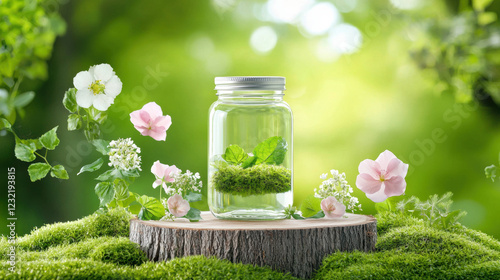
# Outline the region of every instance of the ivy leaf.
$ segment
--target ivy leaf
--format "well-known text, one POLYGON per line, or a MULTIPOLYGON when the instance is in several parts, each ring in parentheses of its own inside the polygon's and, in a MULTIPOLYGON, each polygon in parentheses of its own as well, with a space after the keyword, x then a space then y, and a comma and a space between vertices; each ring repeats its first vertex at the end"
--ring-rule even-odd
POLYGON ((144 220, 158 220, 162 218, 165 214, 165 210, 161 202, 157 199, 153 197, 149 197, 145 195, 144 195, 137 198, 136 202, 140 204, 141 208, 138 214, 139 219, 144 220))
POLYGON ((103 163, 104 162, 102 158, 99 158, 99 159, 95 161, 92 163, 85 165, 82 167, 77 175, 78 175, 84 172, 93 172, 101 168, 101 167, 103 163))
POLYGON ((307 218, 311 217, 315 215, 320 211, 321 211, 321 199, 314 197, 314 195, 309 195, 311 196, 306 197, 302 203, 300 208, 303 217, 307 218))
POLYGON ((43 147, 39 139, 19 139, 20 142, 29 146, 32 147, 32 143, 33 144, 35 145, 35 149, 38 150, 42 149, 43 147))
POLYGON ((46 163, 33 163, 28 167, 28 171, 30 178, 31 181, 34 182, 41 179, 45 177, 51 169, 50 165, 46 163))
POLYGON ((58 145, 60 141, 58 138, 56 133, 58 126, 56 126, 51 130, 42 135, 39 139, 42 145, 49 150, 53 150, 58 145))
POLYGON ((0 129, 3 129, 10 130, 12 125, 11 124, 11 123, 4 118, 0 118, 0 129))
POLYGON ((242 162, 248 157, 247 153, 245 153, 244 149, 240 147, 237 145, 230 145, 230 146, 226 148, 225 152, 222 156, 223 159, 227 162, 234 165, 238 164, 242 162))
POLYGON ((323 211, 322 210, 318 211, 315 215, 309 217, 309 219, 316 219, 325 217, 325 215, 323 211))
POLYGON ((36 144, 34 143, 25 144, 21 142, 17 142, 15 146, 15 154, 16 158, 22 161, 29 162, 30 162, 36 159, 36 157, 34 153, 36 150, 36 144))
POLYGON ((202 194, 193 192, 189 192, 185 197, 185 199, 189 202, 194 202, 202 200, 202 194))
POLYGON ((118 200, 116 201, 125 200, 129 197, 129 192, 128 185, 125 180, 121 179, 115 179, 113 183, 113 185, 115 193, 115 198, 118 200))
POLYGON ((202 220, 201 215, 201 211, 195 208, 191 207, 187 214, 184 216, 182 217, 187 219, 191 222, 197 222, 200 220, 202 220))
POLYGON ((76 88, 70 88, 69 90, 65 92, 63 100, 63 104, 66 109, 71 113, 75 113, 78 109, 78 106, 76 100, 76 88))
POLYGON ((32 91, 28 91, 30 92, 25 92, 15 97, 13 104, 16 108, 21 108, 26 106, 34 99, 35 95, 36 94, 32 91))
POLYGON ((69 176, 67 172, 64 167, 65 166, 59 165, 55 165, 57 166, 52 167, 51 172, 51 176, 56 178, 63 179, 69 179, 69 176))
POLYGON ((278 165, 282 163, 284 159, 285 155, 287 151, 287 143, 282 137, 276 136, 268 139, 261 143, 254 149, 253 153, 257 158, 256 164, 265 163, 278 165))
POLYGON ((92 145, 94 145, 97 151, 102 154, 107 156, 110 150, 108 147, 109 146, 109 142, 105 140, 101 139, 96 139, 91 141, 92 145))
POLYGON ((250 156, 252 157, 248 157, 242 164, 242 168, 244 169, 254 166, 257 161, 257 157, 255 156, 250 156))
POLYGON ((68 131, 72 131, 80 129, 82 127, 82 123, 81 119, 78 115, 74 114, 70 114, 68 117, 67 122, 68 123, 67 127, 68 131))
POLYGON ((109 182, 99 182, 95 187, 95 192, 98 197, 100 201, 100 205, 103 206, 108 204, 114 199, 115 191, 112 184, 109 182))

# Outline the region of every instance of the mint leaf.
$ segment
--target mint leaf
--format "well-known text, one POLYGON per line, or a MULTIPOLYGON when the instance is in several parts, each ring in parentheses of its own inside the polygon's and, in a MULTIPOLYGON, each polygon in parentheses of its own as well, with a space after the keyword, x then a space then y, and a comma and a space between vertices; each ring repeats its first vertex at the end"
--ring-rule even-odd
POLYGON ((77 175, 78 175, 84 172, 93 172, 101 168, 101 167, 103 163, 104 162, 102 158, 99 158, 99 159, 95 161, 92 163, 85 165, 82 167, 77 175))
POLYGON ((51 169, 50 165, 46 163, 33 163, 35 164, 31 164, 28 168, 28 171, 30 178, 31 181, 34 182, 41 179, 45 177, 51 169))
POLYGON ((250 156, 252 157, 248 157, 242 164, 242 168, 244 169, 254 166, 257 161, 257 157, 255 156, 250 156))
POLYGON ((307 197, 306 197, 304 201, 302 203, 300 209, 302 213, 302 216, 306 218, 311 217, 318 213, 318 211, 321 211, 321 199, 317 198, 312 195, 311 195, 307 197))
POLYGON ((182 217, 190 220, 190 222, 196 222, 200 220, 202 220, 201 215, 201 211, 195 208, 191 207, 187 214, 184 216, 182 217))
POLYGON ((51 172, 51 176, 56 178, 63 179, 69 179, 68 173, 67 172, 64 167, 65 166, 59 165, 55 165, 57 166, 52 167, 51 172))
POLYGON ((58 126, 56 126, 51 130, 42 135, 39 139, 42 146, 48 149, 49 150, 53 150, 58 145, 60 141, 58 138, 56 133, 58 126))
POLYGON ((99 182, 95 187, 95 192, 98 197, 100 201, 100 206, 104 206, 108 204, 114 199, 115 191, 112 184, 109 182, 99 182))
POLYGON ((136 202, 140 204, 141 208, 138 214, 139 219, 144 220, 158 220, 162 218, 165 214, 165 210, 161 202, 157 199, 153 197, 149 197, 145 195, 144 195, 137 198, 136 202))
POLYGON ((238 164, 242 162, 248 157, 247 153, 245 153, 244 149, 240 147, 237 145, 230 145, 230 146, 226 148, 225 152, 222 156, 223 159, 227 162, 234 165, 238 164))
POLYGON ((265 163, 278 165, 282 163, 284 159, 285 155, 287 151, 287 143, 282 137, 276 136, 268 139, 261 143, 254 149, 253 153, 257 158, 256 164, 265 163))
POLYGON ((70 88, 69 90, 65 92, 63 100, 63 104, 66 109, 71 113, 75 113, 78 109, 78 106, 76 100, 76 92, 77 92, 76 88, 70 88))
POLYGON ((108 147, 109 146, 109 142, 105 140, 101 139, 96 139, 91 141, 92 145, 94 145, 97 151, 102 154, 107 156, 110 150, 108 147))
POLYGON ((70 114, 68 117, 67 122, 68 123, 67 127, 68 131, 71 131, 80 129, 82 127, 82 123, 81 119, 78 115, 74 114, 70 114))
POLYGON ((21 142, 17 142, 15 146, 15 150, 14 150, 16 158, 22 161, 29 162, 30 162, 36 159, 36 157, 34 153, 36 150, 36 145, 35 143, 31 143, 25 144, 21 142))
POLYGON ((26 106, 34 99, 35 95, 36 94, 32 91, 28 91, 30 92, 25 92, 15 97, 13 104, 16 108, 21 108, 26 106))
POLYGON ((315 215, 309 217, 308 219, 316 219, 325 217, 325 215, 323 211, 322 210, 318 211, 315 215))
POLYGON ((202 194, 193 192, 189 192, 185 197, 185 199, 189 202, 194 202, 202 200, 202 194))

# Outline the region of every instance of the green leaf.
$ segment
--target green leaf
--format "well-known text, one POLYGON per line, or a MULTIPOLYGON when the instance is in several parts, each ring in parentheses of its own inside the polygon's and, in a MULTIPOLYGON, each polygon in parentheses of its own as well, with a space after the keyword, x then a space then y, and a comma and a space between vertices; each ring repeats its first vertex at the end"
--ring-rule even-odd
POLYGON ((325 217, 325 215, 323 211, 322 210, 318 211, 315 215, 309 217, 308 219, 316 219, 325 217))
POLYGON ((12 125, 11 124, 11 123, 4 118, 0 118, 0 130, 3 129, 5 129, 10 130, 12 125))
POLYGON ((59 165, 55 165, 57 166, 52 167, 51 172, 51 176, 56 178, 63 179, 69 179, 68 173, 67 172, 64 167, 65 166, 59 165))
POLYGON ((99 124, 96 123, 92 121, 91 120, 88 124, 88 128, 86 127, 85 126, 84 133, 84 134, 88 141, 99 139, 99 138, 101 134, 99 124))
POLYGON ((492 0, 473 0, 472 2, 474 10, 479 11, 484 11, 486 7, 487 7, 494 1, 492 0))
POLYGON ((290 215, 295 219, 298 220, 304 220, 305 218, 298 214, 294 214, 290 215))
MULTIPOLYGON (((118 200, 117 203, 119 206, 124 207, 128 207, 132 203, 136 201, 136 197, 133 192, 129 192, 129 195, 127 199, 123 200, 118 200)), ((140 211, 140 207, 139 206, 139 211, 137 213, 140 211)))
POLYGON ((227 162, 234 165, 238 164, 244 161, 248 156, 244 149, 240 147, 237 145, 230 145, 230 146, 226 148, 225 152, 222 156, 223 159, 227 162))
POLYGON ((128 185, 126 181, 122 179, 115 179, 113 183, 113 185, 115 192, 115 198, 118 200, 116 201, 125 200, 129 197, 129 192, 128 185))
POLYGON ((278 165, 282 163, 284 159, 285 155, 287 151, 287 143, 282 137, 276 136, 268 139, 261 143, 254 149, 253 153, 257 158, 256 164, 265 163, 274 164, 278 165))
POLYGON ((6 85, 10 88, 12 88, 15 84, 15 82, 13 78, 8 77, 4 77, 3 80, 6 85))
POLYGON ((483 12, 478 15, 478 23, 481 25, 487 25, 496 21, 497 19, 497 14, 494 12, 483 12))
POLYGON ((17 142, 15 146, 15 154, 16 158, 22 161, 29 162, 30 162, 36 159, 36 157, 34 153, 36 150, 36 145, 33 143, 25 144, 21 142, 17 142))
POLYGON ((185 199, 189 202, 194 202, 202 200, 202 195, 201 193, 189 192, 185 197, 185 199))
POLYGON ((31 181, 34 182, 41 179, 45 177, 51 169, 50 165, 46 163, 33 163, 28 167, 28 171, 30 178, 31 181))
POLYGON ((248 157, 242 164, 242 168, 244 169, 254 166, 257 160, 257 157, 255 156, 250 156, 252 157, 248 157))
POLYGON ((41 143, 39 139, 19 139, 20 142, 27 145, 31 147, 33 147, 32 143, 33 145, 34 143, 36 150, 38 150, 43 149, 43 145, 41 143))
POLYGON ((39 139, 42 145, 49 150, 53 150, 58 145, 60 141, 58 138, 56 133, 58 126, 56 126, 51 130, 42 135, 39 139))
POLYGON ((109 182, 99 182, 95 187, 95 192, 98 197, 100 201, 100 205, 103 206, 108 204, 114 199, 115 191, 112 184, 109 182))
POLYGON ((122 178, 122 175, 119 170, 115 169, 111 169, 103 173, 96 178, 96 180, 103 181, 114 181, 114 179, 118 178, 122 178))
POLYGON ((158 220, 162 218, 165 214, 165 210, 161 202, 157 199, 153 197, 149 197, 145 195, 138 197, 136 201, 142 206, 138 214, 139 219, 144 220, 158 220))
POLYGON ((103 163, 104 162, 102 158, 100 158, 98 159, 92 163, 85 165, 82 167, 77 175, 78 175, 84 172, 93 172, 101 168, 101 167, 103 163))
POLYGON ((130 204, 128 209, 131 214, 138 215, 140 212, 142 208, 142 206, 137 200, 137 198, 140 196, 136 196, 136 200, 134 201, 130 204))
POLYGON ((102 154, 107 156, 110 150, 108 147, 109 146, 109 142, 105 140, 101 139, 96 139, 91 141, 92 145, 94 145, 97 151, 102 154))
POLYGON ((121 170, 121 172, 124 178, 125 177, 131 177, 135 178, 140 177, 139 171, 136 169, 132 169, 134 170, 121 170))
POLYGON ((26 106, 34 99, 35 95, 36 94, 32 91, 28 91, 30 92, 25 92, 15 97, 13 104, 16 108, 21 108, 26 106))
POLYGON ((485 172, 486 178, 489 178, 494 182, 497 176, 496 172, 497 174, 498 167, 494 165, 490 165, 492 166, 488 166, 485 168, 485 172))
POLYGON ((78 109, 78 106, 76 100, 76 92, 77 92, 76 88, 70 88, 69 90, 65 92, 63 100, 63 104, 66 109, 71 113, 75 113, 78 109))
POLYGON ((300 209, 302 213, 302 216, 306 218, 311 217, 318 213, 318 211, 321 211, 321 199, 314 197, 314 195, 309 195, 311 196, 306 197, 302 203, 300 209))
POLYGON ((70 114, 68 117, 67 122, 68 123, 67 127, 68 131, 71 131, 80 129, 82 127, 82 123, 81 119, 78 115, 74 114, 70 114))
POLYGON ((94 108, 95 107, 91 107, 87 109, 87 113, 88 112, 91 119, 99 124, 103 124, 104 122, 107 118, 107 113, 103 111, 100 111, 94 108))
POLYGON ((184 216, 182 217, 191 221, 189 222, 196 222, 200 220, 202 220, 201 215, 201 211, 195 208, 191 207, 187 214, 184 216))

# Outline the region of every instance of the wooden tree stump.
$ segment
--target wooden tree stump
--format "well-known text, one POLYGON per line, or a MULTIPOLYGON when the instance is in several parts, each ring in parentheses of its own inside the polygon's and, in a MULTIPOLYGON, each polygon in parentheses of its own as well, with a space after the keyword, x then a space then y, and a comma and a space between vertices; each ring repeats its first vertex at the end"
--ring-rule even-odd
POLYGON ((157 261, 162 261, 174 258, 195 255, 213 256, 236 263, 252 264, 262 266, 267 266, 283 272, 291 272, 292 275, 303 278, 310 278, 315 270, 319 268, 324 257, 337 251, 350 251, 357 250, 366 252, 374 250, 377 238, 376 219, 371 216, 347 214, 348 218, 295 220, 259 221, 245 221, 223 220, 216 219, 210 212, 202 212, 203 221, 191 223, 184 219, 179 219, 174 222, 130 220, 130 240, 139 244, 150 260, 157 261))

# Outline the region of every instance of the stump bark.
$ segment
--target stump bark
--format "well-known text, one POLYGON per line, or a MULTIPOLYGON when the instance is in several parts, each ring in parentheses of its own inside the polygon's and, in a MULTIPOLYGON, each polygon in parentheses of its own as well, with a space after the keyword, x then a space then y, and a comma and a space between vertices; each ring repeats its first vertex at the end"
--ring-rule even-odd
POLYGON ((374 250, 377 238, 376 219, 371 216, 347 214, 348 218, 295 220, 259 221, 245 221, 223 220, 216 219, 210 212, 202 212, 203 221, 191 223, 184 219, 179 219, 174 222, 154 221, 143 221, 136 219, 130 220, 130 240, 138 244, 151 261, 165 261, 174 258, 195 255, 213 256, 236 263, 251 264, 261 266, 267 266, 277 271, 288 272, 297 277, 310 278, 315 270, 319 268, 324 257, 337 251, 351 251, 355 250, 368 252, 374 250))

